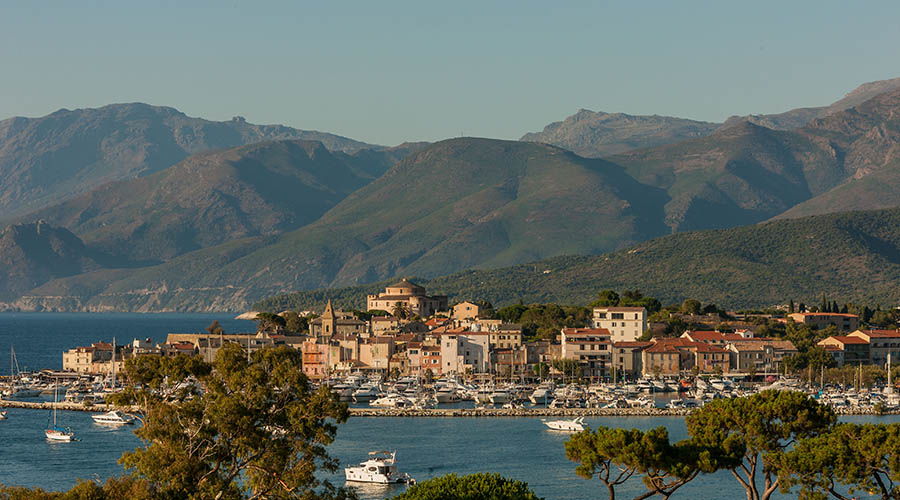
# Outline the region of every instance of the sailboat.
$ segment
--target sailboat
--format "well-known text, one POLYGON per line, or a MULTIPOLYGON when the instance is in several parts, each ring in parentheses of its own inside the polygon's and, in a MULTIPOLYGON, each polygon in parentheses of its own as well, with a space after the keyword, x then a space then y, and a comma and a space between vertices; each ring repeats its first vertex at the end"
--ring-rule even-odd
POLYGON ((58 380, 55 385, 54 396, 54 405, 52 413, 53 425, 48 427, 45 431, 46 440, 53 441, 68 442, 76 440, 74 433, 69 427, 64 428, 57 426, 57 413, 58 393, 58 380))
POLYGON ((10 378, 8 388, 2 392, 2 396, 9 399, 16 398, 39 397, 40 391, 36 389, 32 389, 21 383, 19 379, 21 374, 18 368, 18 363, 13 346, 11 344, 10 351, 10 378))

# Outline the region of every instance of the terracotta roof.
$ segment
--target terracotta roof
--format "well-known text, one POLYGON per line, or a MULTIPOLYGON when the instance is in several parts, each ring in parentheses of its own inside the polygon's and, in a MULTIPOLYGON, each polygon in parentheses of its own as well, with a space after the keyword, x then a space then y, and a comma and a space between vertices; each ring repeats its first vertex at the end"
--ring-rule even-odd
POLYGON ((638 312, 646 309, 643 307, 617 307, 619 306, 614 307, 596 307, 593 309, 598 309, 605 310, 609 312, 638 312))
POLYGON ((828 316, 847 317, 858 318, 858 315, 845 313, 829 313, 817 312, 815 313, 792 313, 791 316, 795 315, 808 316, 828 316))
POLYGON ((896 330, 857 330, 863 333, 872 338, 895 338, 900 337, 900 331, 896 330))
POLYGON ((646 341, 623 341, 619 342, 615 342, 613 345, 614 347, 633 348, 637 348, 646 347, 652 345, 652 342, 646 341))
POLYGON ((677 353, 679 352, 675 345, 671 343, 661 343, 657 342, 642 351, 648 353, 677 353))
POLYGON ((699 330, 697 331, 687 331, 681 336, 687 338, 688 336, 696 341, 702 342, 713 341, 725 341, 725 334, 721 332, 715 331, 705 331, 699 330))
POLYGON ((765 343, 757 342, 743 342, 741 343, 733 344, 733 349, 739 352, 746 351, 765 351, 765 343))
POLYGON ((830 339, 834 339, 843 344, 868 344, 868 341, 865 340, 858 337, 844 336, 832 336, 820 341, 820 343, 830 339))
POLYGON ((711 353, 726 353, 730 351, 721 347, 703 343, 697 343, 693 346, 698 352, 711 353))

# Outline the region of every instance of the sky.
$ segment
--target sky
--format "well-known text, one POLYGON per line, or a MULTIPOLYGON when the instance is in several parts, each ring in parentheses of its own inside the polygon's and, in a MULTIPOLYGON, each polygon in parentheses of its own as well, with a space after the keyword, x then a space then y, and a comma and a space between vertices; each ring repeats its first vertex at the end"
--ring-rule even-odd
POLYGON ((221 121, 239 115, 254 123, 272 123, 330 132, 372 143, 394 145, 406 141, 432 141, 461 135, 513 139, 586 108, 597 111, 666 115, 719 122, 731 115, 774 113, 797 107, 827 105, 864 82, 900 77, 900 1, 624 1, 620 2, 430 1, 180 1, 41 2, 0 0, 0 117, 45 115, 61 108, 72 109, 135 101, 174 107, 190 115, 221 121))

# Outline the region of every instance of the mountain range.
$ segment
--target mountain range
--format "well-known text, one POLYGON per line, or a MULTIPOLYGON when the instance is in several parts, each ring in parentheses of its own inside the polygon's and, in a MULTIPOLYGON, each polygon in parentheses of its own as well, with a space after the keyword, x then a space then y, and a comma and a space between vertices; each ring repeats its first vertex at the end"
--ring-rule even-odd
MULTIPOLYGON (((56 164, 78 173, 74 179, 59 171, 46 188, 58 202, 23 189, 20 206, 42 205, 30 212, 2 212, 15 235, 36 224, 44 235, 58 230, 70 265, 54 267, 52 253, 28 251, 28 238, 11 238, 0 250, 0 272, 19 277, 0 288, 3 310, 77 310, 194 311, 237 310, 267 296, 287 291, 372 283, 403 275, 432 279, 461 271, 493 269, 567 255, 613 254, 669 234, 753 225, 775 218, 791 218, 851 209, 858 210, 900 206, 900 165, 897 161, 900 108, 900 80, 866 84, 799 128, 779 131, 747 120, 690 133, 700 122, 679 121, 681 138, 663 134, 645 136, 663 143, 596 158, 585 157, 558 146, 528 141, 463 138, 386 148, 329 135, 318 141, 288 136, 295 129, 250 125, 240 119, 208 126, 215 131, 224 123, 236 130, 269 130, 268 137, 210 150, 211 138, 193 143, 200 151, 167 157, 148 155, 115 162, 107 152, 128 149, 128 144, 145 143, 144 151, 158 151, 146 127, 135 125, 189 119, 171 108, 125 105, 93 126, 105 132, 92 134, 66 121, 39 119, 44 151, 61 150, 50 137, 105 156, 63 155, 56 164), (108 183, 86 174, 101 171, 112 178, 108 183)), ((628 136, 649 123, 619 115, 604 122, 628 136)), ((9 149, 23 158, 34 141, 8 140, 9 149)), ((19 169, 32 177, 51 156, 30 155, 38 160, 19 169)), ((166 125, 159 137, 183 136, 185 129, 166 125)), ((33 238, 46 248, 62 248, 60 244, 33 238)), ((94 123, 75 115, 73 122, 94 123)), ((99 110, 80 111, 97 117, 99 110)))
POLYGON ((274 139, 291 138, 320 141, 331 150, 353 152, 373 146, 332 134, 294 129, 279 125, 252 125, 240 116, 222 123, 190 117, 175 109, 138 103, 108 105, 100 108, 71 110, 63 109, 39 118, 14 117, 0 122, 0 219, 41 208, 110 181, 139 177, 164 169, 193 154, 274 139))
POLYGON ((711 134, 719 130, 748 122, 763 127, 775 130, 791 130, 802 127, 813 120, 854 107, 880 94, 900 88, 900 77, 861 85, 837 101, 827 106, 799 108, 776 114, 760 115, 731 116, 723 123, 704 122, 674 117, 654 115, 646 116, 599 112, 582 109, 562 121, 550 123, 540 132, 527 133, 519 140, 553 144, 586 157, 603 157, 639 149, 671 144, 711 134))

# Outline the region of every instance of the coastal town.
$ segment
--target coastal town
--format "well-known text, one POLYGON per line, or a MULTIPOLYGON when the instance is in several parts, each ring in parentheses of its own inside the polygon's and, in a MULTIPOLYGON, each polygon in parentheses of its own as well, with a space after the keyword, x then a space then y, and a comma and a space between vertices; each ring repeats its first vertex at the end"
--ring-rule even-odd
MULTIPOLYGON (((529 338, 523 325, 498 319, 489 306, 473 300, 450 304, 446 296, 430 296, 424 287, 404 279, 366 298, 366 314, 334 308, 329 300, 322 311, 302 313, 304 332, 291 331, 285 319, 293 313, 247 313, 258 322, 257 331, 231 333, 214 324, 204 332, 169 333, 165 342, 155 344, 149 339, 137 339, 120 346, 104 340, 62 352, 62 372, 53 373, 54 379, 72 382, 64 401, 75 403, 98 400, 115 386, 115 373, 123 373, 126 360, 138 356, 196 356, 210 363, 225 344, 236 343, 250 354, 265 347, 286 346, 302 352, 302 371, 313 382, 330 384, 342 399, 374 407, 409 408, 471 400, 477 405, 515 406, 525 402, 554 408, 653 408, 660 404, 640 393, 677 393, 661 403, 675 408, 696 406, 716 397, 740 395, 739 386, 796 383, 800 379, 825 390, 824 368, 854 367, 854 378, 840 385, 853 386, 862 395, 862 385, 891 386, 890 373, 876 381, 862 378, 863 367, 889 370, 891 361, 900 359, 900 329, 864 328, 858 315, 838 312, 787 312, 777 317, 772 314, 732 313, 725 316, 696 311, 670 316, 690 326, 677 335, 667 334, 665 323, 652 321, 646 307, 605 305, 592 307, 585 327, 564 327, 542 338, 529 338), (798 377, 796 360, 801 350, 788 338, 771 336, 769 324, 802 326, 811 332, 834 332, 809 347, 828 359, 808 362, 807 370, 798 377), (607 394, 593 394, 570 383, 578 381, 586 386, 607 388, 607 394), (92 387, 83 378, 98 379, 102 388, 92 387), (430 399, 422 398, 423 387, 428 386, 430 399), (539 388, 544 380, 559 386, 539 388)), ((835 406, 900 407, 895 398, 872 400, 834 390, 828 397, 835 406)), ((7 388, 6 399, 16 399, 30 390, 23 386, 7 388)))
MULTIPOLYGON (((170 333, 165 343, 153 345, 147 340, 136 339, 130 344, 116 346, 117 369, 121 372, 123 360, 136 355, 195 355, 207 360, 214 359, 218 349, 226 342, 237 342, 252 352, 266 346, 286 345, 302 351, 304 373, 313 381, 354 373, 437 378, 444 376, 478 380, 493 376, 503 380, 539 379, 542 364, 552 373, 560 374, 558 360, 574 361, 566 376, 591 380, 677 377, 691 372, 724 376, 777 374, 784 359, 799 352, 791 341, 757 335, 749 314, 729 323, 730 331, 712 328, 689 330, 676 337, 652 336, 655 326, 648 322, 648 311, 642 307, 594 307, 590 328, 561 328, 555 340, 524 340, 522 325, 481 317, 482 305, 465 300, 450 307, 446 296, 428 296, 424 288, 404 279, 367 299, 367 311, 408 310, 408 317, 373 316, 364 322, 355 314, 328 306, 309 322, 308 334, 285 333, 278 327, 253 333, 170 333), (642 340, 647 332, 651 333, 649 340, 642 340)), ((806 312, 787 314, 780 321, 792 321, 821 330, 833 325, 840 332, 817 343, 834 358, 836 367, 846 364, 885 365, 889 356, 900 361, 900 329, 861 329, 859 317, 853 314, 806 312)), ((63 371, 104 375, 112 371, 112 344, 103 341, 71 349, 63 354, 63 371)), ((702 321, 719 321, 709 315, 702 321)))

